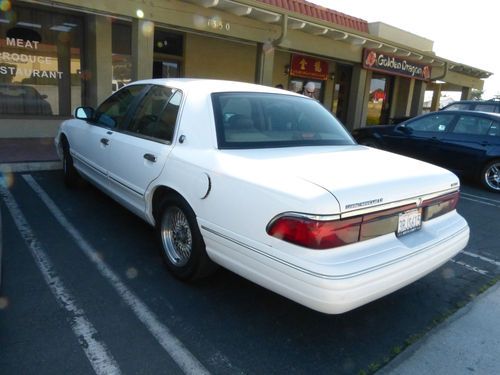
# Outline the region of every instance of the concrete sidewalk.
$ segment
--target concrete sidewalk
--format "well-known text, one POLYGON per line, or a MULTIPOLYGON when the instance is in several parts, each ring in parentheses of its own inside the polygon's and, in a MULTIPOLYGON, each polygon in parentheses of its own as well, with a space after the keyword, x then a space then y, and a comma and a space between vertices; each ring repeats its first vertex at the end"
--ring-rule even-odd
POLYGON ((41 170, 59 169, 62 168, 62 164, 57 155, 53 138, 0 138, 0 172, 19 172, 41 170))
POLYGON ((500 282, 460 310, 435 329, 430 332, 418 342, 411 346, 376 374, 379 375, 413 375, 432 374, 436 375, 447 374, 459 375, 464 374, 474 374, 487 375, 500 374, 500 282))

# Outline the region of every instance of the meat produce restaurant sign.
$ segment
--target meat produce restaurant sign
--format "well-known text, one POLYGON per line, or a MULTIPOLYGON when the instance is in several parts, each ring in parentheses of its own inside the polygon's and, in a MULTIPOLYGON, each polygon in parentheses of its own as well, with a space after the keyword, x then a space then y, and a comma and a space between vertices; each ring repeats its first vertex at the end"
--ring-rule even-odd
POLYGON ((407 77, 426 81, 430 80, 431 74, 431 66, 429 65, 416 62, 403 58, 389 54, 368 49, 365 49, 363 56, 363 66, 365 69, 407 77))

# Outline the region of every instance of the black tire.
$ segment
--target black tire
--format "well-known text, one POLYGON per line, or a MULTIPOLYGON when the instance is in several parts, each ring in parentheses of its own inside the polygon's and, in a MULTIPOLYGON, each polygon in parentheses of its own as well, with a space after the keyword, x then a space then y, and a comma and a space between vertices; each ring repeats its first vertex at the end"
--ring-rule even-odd
POLYGON ((500 193, 500 159, 496 159, 487 163, 482 170, 479 178, 481 185, 488 190, 493 192, 500 193))
POLYGON ((72 157, 70 153, 70 148, 68 143, 66 139, 62 140, 63 150, 63 170, 64 182, 65 186, 69 188, 73 188, 77 187, 79 183, 80 177, 77 171, 74 166, 72 157))
POLYGON ((191 281, 208 276, 216 270, 217 266, 209 258, 206 252, 205 245, 197 223, 195 214, 187 202, 179 196, 173 195, 169 195, 161 202, 157 223, 157 229, 159 240, 161 245, 162 255, 167 267, 175 277, 184 281, 191 281))
POLYGON ((374 148, 380 149, 381 147, 379 142, 372 138, 367 138, 360 140, 359 144, 374 148))

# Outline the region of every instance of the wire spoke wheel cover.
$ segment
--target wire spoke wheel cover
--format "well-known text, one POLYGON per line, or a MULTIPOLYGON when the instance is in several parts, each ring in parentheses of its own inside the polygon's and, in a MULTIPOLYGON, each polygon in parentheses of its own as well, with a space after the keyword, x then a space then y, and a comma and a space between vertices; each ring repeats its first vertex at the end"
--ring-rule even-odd
POLYGON ((163 248, 168 259, 174 266, 181 267, 185 266, 187 264, 191 257, 193 249, 193 239, 191 230, 188 219, 182 210, 175 206, 170 206, 164 211, 164 215, 160 229, 163 248))

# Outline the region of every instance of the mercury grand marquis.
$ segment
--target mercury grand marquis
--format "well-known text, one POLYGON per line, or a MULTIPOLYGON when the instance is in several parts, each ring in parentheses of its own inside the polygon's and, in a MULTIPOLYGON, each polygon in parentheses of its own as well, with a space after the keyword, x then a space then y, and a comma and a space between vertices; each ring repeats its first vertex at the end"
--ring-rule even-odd
POLYGON ((344 127, 316 100, 283 90, 239 82, 186 79, 161 79, 134 82, 122 88, 104 101, 98 108, 82 107, 76 109, 75 118, 62 122, 55 142, 64 167, 64 182, 73 188, 82 176, 156 228, 161 250, 167 267, 178 279, 191 280, 206 276, 220 265, 260 285, 308 307, 324 313, 343 313, 393 292, 435 270, 463 249, 469 240, 469 225, 456 211, 459 194, 459 181, 454 174, 442 168, 406 157, 356 144, 344 127))

